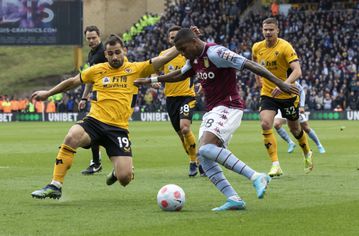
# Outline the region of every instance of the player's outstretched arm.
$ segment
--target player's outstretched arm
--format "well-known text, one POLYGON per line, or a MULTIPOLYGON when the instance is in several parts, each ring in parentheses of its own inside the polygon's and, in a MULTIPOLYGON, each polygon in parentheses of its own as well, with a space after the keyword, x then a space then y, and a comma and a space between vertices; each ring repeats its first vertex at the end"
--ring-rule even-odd
POLYGON ((46 90, 36 91, 32 94, 31 99, 42 100, 46 100, 48 97, 58 93, 64 92, 76 87, 81 84, 80 74, 76 75, 76 76, 63 81, 54 87, 49 90, 46 90))
POLYGON ((88 99, 89 101, 89 96, 92 90, 93 85, 91 84, 86 84, 80 101, 78 104, 78 108, 80 111, 85 109, 85 108, 87 104, 88 99))
POLYGON ((172 72, 167 74, 156 77, 146 78, 140 78, 134 81, 134 84, 137 86, 149 84, 153 83, 164 82, 176 82, 181 81, 186 79, 186 77, 182 75, 181 70, 176 70, 172 72))
POLYGON ((263 77, 277 85, 283 92, 288 93, 293 93, 299 95, 299 91, 297 87, 294 85, 288 84, 283 81, 279 79, 268 70, 264 67, 255 62, 250 60, 246 60, 244 64, 244 68, 245 68, 262 77, 263 77))
POLYGON ((179 53, 175 47, 173 46, 164 54, 158 56, 151 59, 151 62, 155 70, 156 71, 160 70, 164 65, 176 57, 179 53))

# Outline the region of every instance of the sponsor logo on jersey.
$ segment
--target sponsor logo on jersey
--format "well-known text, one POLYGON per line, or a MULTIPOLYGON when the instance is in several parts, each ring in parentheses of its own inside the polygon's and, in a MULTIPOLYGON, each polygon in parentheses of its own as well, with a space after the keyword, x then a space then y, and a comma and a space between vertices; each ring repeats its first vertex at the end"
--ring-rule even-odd
POLYGON ((207 68, 211 65, 209 65, 209 61, 208 57, 203 57, 204 63, 205 68, 207 68))
POLYGON ((174 71, 175 69, 176 68, 172 65, 169 65, 168 68, 169 71, 174 71))
POLYGON ((102 84, 105 85, 109 84, 111 81, 109 77, 104 77, 102 80, 102 84))
POLYGON ((126 68, 125 71, 127 73, 131 73, 132 71, 132 69, 130 68, 126 68))

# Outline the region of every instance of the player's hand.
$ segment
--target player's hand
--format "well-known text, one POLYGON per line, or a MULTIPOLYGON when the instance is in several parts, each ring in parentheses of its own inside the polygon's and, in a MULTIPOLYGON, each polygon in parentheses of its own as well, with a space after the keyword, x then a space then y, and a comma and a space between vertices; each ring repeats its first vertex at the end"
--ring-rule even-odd
POLYGON ((159 89, 161 87, 161 83, 159 82, 155 83, 152 83, 151 86, 152 88, 159 89))
POLYGON ((296 85, 289 84, 285 83, 284 83, 280 85, 280 88, 276 87, 272 92, 272 96, 275 97, 282 93, 283 92, 290 94, 294 94, 299 95, 299 90, 296 85))
POLYGON ((35 99, 35 100, 39 101, 43 101, 47 99, 49 96, 50 95, 48 91, 42 90, 40 91, 35 91, 31 96, 31 100, 35 99))
POLYGON ((151 84, 151 79, 149 78, 140 78, 134 81, 134 85, 138 87, 142 85, 151 84))
POLYGON ((199 83, 195 85, 196 91, 196 93, 201 95, 203 92, 202 87, 200 83, 199 83))
POLYGON ((197 36, 200 37, 198 36, 202 36, 202 34, 197 26, 190 26, 191 31, 197 36))
POLYGON ((305 108, 303 107, 299 107, 299 113, 300 113, 304 114, 305 112, 305 108))
POLYGON ((81 111, 82 111, 86 108, 87 102, 86 100, 81 100, 78 104, 78 110, 81 111))
POLYGON ((280 90, 277 86, 272 92, 271 94, 273 98, 274 97, 275 97, 281 94, 282 93, 281 88, 280 90))

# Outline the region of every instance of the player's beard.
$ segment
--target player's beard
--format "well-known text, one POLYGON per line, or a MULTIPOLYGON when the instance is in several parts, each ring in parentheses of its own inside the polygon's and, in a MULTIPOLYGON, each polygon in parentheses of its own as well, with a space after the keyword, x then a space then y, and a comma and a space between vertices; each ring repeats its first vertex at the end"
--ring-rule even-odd
POLYGON ((116 61, 111 61, 111 64, 110 62, 111 67, 116 68, 120 68, 122 65, 123 64, 122 61, 118 60, 114 60, 116 61))

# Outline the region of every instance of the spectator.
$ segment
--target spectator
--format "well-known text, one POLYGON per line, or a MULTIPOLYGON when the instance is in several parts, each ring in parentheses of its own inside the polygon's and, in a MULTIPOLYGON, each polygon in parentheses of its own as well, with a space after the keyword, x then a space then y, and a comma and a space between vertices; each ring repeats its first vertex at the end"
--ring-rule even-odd
POLYGON ((4 113, 11 113, 11 103, 8 97, 5 95, 5 98, 2 103, 2 108, 4 113))
POLYGON ((324 98, 323 101, 323 109, 326 110, 332 110, 332 99, 329 93, 326 93, 324 98))

